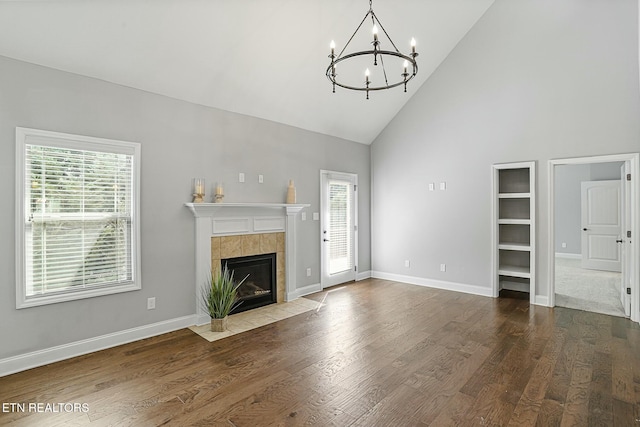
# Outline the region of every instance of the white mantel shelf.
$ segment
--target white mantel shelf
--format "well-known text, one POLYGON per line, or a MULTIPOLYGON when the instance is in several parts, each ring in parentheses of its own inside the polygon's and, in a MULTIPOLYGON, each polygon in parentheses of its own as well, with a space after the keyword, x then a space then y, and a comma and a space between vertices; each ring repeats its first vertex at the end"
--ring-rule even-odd
POLYGON ((276 203, 184 203, 191 210, 195 217, 211 216, 213 213, 222 211, 228 208, 269 209, 285 209, 288 214, 296 214, 304 208, 310 206, 310 204, 298 204, 276 203))

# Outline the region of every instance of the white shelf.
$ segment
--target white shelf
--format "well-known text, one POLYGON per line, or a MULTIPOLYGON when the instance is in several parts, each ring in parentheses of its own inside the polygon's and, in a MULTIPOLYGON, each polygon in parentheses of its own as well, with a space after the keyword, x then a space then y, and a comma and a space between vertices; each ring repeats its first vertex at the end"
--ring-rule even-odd
POLYGON ((534 161, 493 165, 493 252, 493 293, 496 297, 500 295, 500 290, 505 289, 529 293, 530 303, 536 303, 536 263, 535 247, 536 233, 535 229, 536 199, 536 165, 534 161))
POLYGON ((526 199, 531 197, 531 193, 501 193, 497 196, 502 199, 510 199, 514 198, 518 199, 519 198, 526 199))
POLYGON ((498 224, 502 224, 523 225, 530 225, 532 220, 528 219, 498 219, 498 224))
POLYGON ((524 278, 531 278, 530 268, 528 267, 513 266, 505 265, 501 265, 498 270, 498 274, 502 276, 506 276, 524 278))
POLYGON ((286 210, 287 214, 296 214, 302 210, 302 209, 310 206, 310 204, 298 204, 276 203, 226 203, 185 203, 185 206, 189 208, 196 217, 205 216, 210 216, 214 213, 218 212, 225 211, 231 208, 246 210, 267 209, 271 210, 275 209, 279 210, 282 209, 286 210))
POLYGON ((498 245, 498 249, 503 250, 524 251, 525 251, 529 252, 531 248, 530 244, 520 243, 510 242, 508 243, 501 243, 498 245))

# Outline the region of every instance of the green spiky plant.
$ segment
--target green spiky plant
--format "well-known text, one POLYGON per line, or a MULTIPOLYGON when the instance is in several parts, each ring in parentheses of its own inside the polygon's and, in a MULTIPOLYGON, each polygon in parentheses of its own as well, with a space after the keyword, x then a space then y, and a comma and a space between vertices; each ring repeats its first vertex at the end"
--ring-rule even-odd
POLYGON ((237 288, 247 279, 248 275, 238 283, 234 283, 233 273, 225 265, 219 273, 215 274, 211 274, 206 285, 203 289, 202 295, 204 308, 212 319, 221 319, 225 317, 241 303, 238 299, 237 288))

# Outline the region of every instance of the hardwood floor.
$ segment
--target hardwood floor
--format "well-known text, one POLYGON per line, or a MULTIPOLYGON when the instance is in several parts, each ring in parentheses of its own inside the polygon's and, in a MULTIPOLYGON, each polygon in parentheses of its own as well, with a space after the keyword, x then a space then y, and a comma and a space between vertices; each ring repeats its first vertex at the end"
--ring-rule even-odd
POLYGON ((0 412, 0 424, 42 426, 96 425, 151 426, 255 426, 259 425, 378 426, 465 425, 532 426, 640 425, 640 327, 625 319, 561 308, 551 309, 529 305, 527 300, 510 297, 495 299, 372 279, 314 294, 309 298, 326 303, 319 309, 248 332, 210 343, 186 329, 0 378, 0 403, 87 403, 89 411, 52 413, 0 412))

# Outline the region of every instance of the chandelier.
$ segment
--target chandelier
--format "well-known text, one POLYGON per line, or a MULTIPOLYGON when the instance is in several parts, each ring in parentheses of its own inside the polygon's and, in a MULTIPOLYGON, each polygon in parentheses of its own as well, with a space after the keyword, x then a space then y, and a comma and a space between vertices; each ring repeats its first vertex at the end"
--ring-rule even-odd
POLYGON ((363 19, 339 54, 335 55, 335 41, 330 42, 330 57, 331 61, 326 71, 326 76, 332 83, 334 93, 337 86, 347 89, 366 92, 366 99, 369 99, 369 92, 393 88, 403 85, 405 93, 407 84, 417 74, 418 68, 416 60, 417 55, 415 38, 411 40, 411 53, 407 55, 400 52, 374 13, 372 6, 372 0, 369 0, 370 7, 363 19), (372 56, 373 67, 377 67, 379 62, 381 69, 381 82, 372 81, 369 67, 364 72, 364 79, 363 83, 342 81, 338 79, 337 67, 339 63, 357 58, 372 56), (372 49, 345 53, 349 45, 365 22, 370 16, 372 24, 372 49), (396 57, 403 61, 399 78, 392 78, 390 83, 385 66, 385 58, 396 61, 396 57), (384 33, 394 50, 385 50, 381 48, 381 42, 379 36, 379 28, 384 33))

